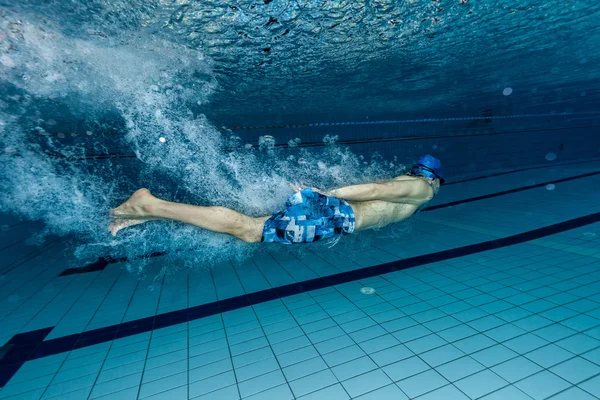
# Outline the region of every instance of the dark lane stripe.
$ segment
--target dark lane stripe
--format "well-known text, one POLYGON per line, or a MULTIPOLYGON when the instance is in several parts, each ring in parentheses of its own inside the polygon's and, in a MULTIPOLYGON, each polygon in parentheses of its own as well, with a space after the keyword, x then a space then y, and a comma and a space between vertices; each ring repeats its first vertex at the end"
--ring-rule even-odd
POLYGON ((424 255, 305 281, 222 300, 211 303, 119 324, 45 341, 43 340, 53 328, 47 328, 36 331, 15 335, 8 344, 15 346, 0 360, 0 387, 4 386, 24 362, 35 359, 142 333, 241 308, 309 291, 376 276, 409 268, 466 256, 517 244, 537 239, 569 230, 600 222, 600 212, 541 228, 503 238, 424 255))
POLYGON ((544 187, 549 184, 556 184, 578 179, 580 179, 597 175, 600 175, 600 171, 595 171, 597 172, 593 172, 575 176, 556 180, 522 187, 508 190, 486 195, 460 200, 455 201, 435 206, 427 207, 424 211, 429 211, 442 208, 445 208, 461 204, 477 201, 510 194, 533 189, 537 188, 544 187))

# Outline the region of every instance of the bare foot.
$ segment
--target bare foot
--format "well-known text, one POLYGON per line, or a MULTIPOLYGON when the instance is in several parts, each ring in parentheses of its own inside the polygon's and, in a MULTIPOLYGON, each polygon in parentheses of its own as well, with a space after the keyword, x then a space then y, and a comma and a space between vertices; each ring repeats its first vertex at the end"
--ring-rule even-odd
POLYGON ((138 190, 125 202, 118 207, 110 211, 111 216, 114 220, 107 229, 116 237, 117 232, 122 229, 131 226, 143 223, 152 220, 161 219, 153 216, 152 215, 154 208, 160 201, 159 199, 151 195, 148 189, 143 188, 138 190))

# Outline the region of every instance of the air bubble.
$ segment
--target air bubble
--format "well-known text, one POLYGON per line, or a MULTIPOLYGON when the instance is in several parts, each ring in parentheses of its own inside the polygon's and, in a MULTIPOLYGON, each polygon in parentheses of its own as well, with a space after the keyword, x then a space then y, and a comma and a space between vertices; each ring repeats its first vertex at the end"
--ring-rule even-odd
POLYGON ((375 293, 375 289, 371 287, 362 287, 360 290, 361 293, 369 295, 375 293))
POLYGON ((161 143, 165 143, 166 141, 167 140, 163 137, 160 137, 159 140, 161 143))
POLYGON ((547 161, 553 161, 557 159, 557 155, 555 153, 551 152, 548 152, 545 157, 547 161))
POLYGON ((6 67, 8 68, 12 68, 15 67, 16 64, 15 64, 14 60, 7 55, 2 55, 0 58, 0 63, 6 67))
POLYGON ((62 133, 58 133, 57 136, 60 138, 65 138, 66 136, 65 134, 61 132, 62 133))
POLYGON ((551 191, 555 189, 555 185, 553 184, 547 184, 546 187, 547 190, 551 191))
POLYGON ((89 131, 86 131, 86 135, 90 136, 94 133, 93 132, 89 131))
POLYGON ((506 87, 503 91, 503 95, 506 96, 508 96, 512 94, 513 90, 511 87, 506 87))

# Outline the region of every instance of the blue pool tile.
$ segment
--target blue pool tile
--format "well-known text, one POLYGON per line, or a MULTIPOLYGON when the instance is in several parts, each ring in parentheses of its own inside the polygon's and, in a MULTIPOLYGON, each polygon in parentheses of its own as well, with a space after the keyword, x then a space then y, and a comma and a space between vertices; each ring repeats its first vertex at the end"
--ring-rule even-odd
POLYGON ((405 316, 406 315, 394 307, 393 309, 380 313, 372 315, 371 316, 372 319, 378 323, 382 323, 400 318, 405 316))
POLYGON ((431 369, 431 367, 418 357, 411 357, 400 361, 393 364, 388 365, 382 368, 383 371, 395 382, 396 382, 414 375, 431 369))
POLYGON ((508 322, 513 322, 521 319, 531 315, 532 313, 519 307, 514 307, 498 313, 495 313, 496 316, 508 322))
POLYGON ((387 331, 378 325, 376 325, 368 328, 356 331, 349 334, 349 335, 355 342, 360 343, 382 336, 387 335, 387 331))
MULTIPOLYGON (((351 399, 346 392, 340 384, 336 384, 319 390, 304 396, 300 397, 301 400, 320 400, 324 399, 331 400, 346 400, 351 399)), ((272 400, 279 400, 277 397, 272 400)))
MULTIPOLYGON (((239 391, 237 385, 233 385, 216 390, 198 397, 194 397, 194 400, 210 400, 214 399, 225 400, 236 400, 240 399, 239 391)), ((181 397, 173 397, 172 392, 174 391, 166 392, 165 394, 166 396, 162 400, 183 400, 188 399, 187 393, 189 388, 184 387, 185 391, 183 392, 181 397)), ((154 396, 147 399, 150 400, 154 400, 154 396)))
POLYGON ((581 357, 593 362, 598 365, 600 365, 600 348, 596 348, 596 349, 590 351, 582 354, 581 357))
POLYGON ((479 308, 487 313, 491 314, 495 314, 500 313, 504 311, 512 309, 514 306, 511 304, 505 301, 501 300, 497 300, 497 301, 480 306, 479 308))
POLYGON ((142 398, 154 395, 163 392, 169 391, 175 388, 186 385, 188 381, 187 372, 183 372, 178 374, 169 376, 161 379, 156 380, 143 384, 140 388, 139 397, 142 398))
POLYGON ((512 339, 527 332, 523 329, 517 326, 509 323, 504 325, 503 325, 485 332, 485 335, 489 337, 498 342, 503 342, 512 339))
POLYGON ((398 345, 399 341, 390 334, 387 334, 382 336, 359 343, 359 346, 366 352, 370 354, 398 345))
POLYGON ((524 378, 532 375, 542 370, 541 367, 523 356, 520 356, 495 366, 491 368, 492 371, 507 381, 513 383, 524 378))
POLYGON ((505 298, 505 301, 518 306, 523 304, 528 303, 537 299, 538 298, 527 293, 519 293, 512 296, 505 298))
POLYGON ((497 343, 483 334, 478 334, 455 342, 453 344, 462 351, 467 354, 470 354, 492 346, 497 343))
POLYGON ((320 320, 302 325, 302 330, 310 337, 311 333, 315 332, 336 326, 338 325, 332 318, 327 318, 320 320))
POLYGON ((524 304, 520 306, 525 309, 534 313, 539 313, 550 309, 557 306, 555 304, 550 302, 543 299, 540 299, 535 301, 524 304))
POLYGON ((193 369, 189 371, 190 382, 198 381, 230 370, 233 369, 230 357, 225 359, 193 369))
POLYGON ((580 357, 576 357, 550 368, 551 372, 568 381, 573 384, 577 384, 595 375, 600 374, 600 366, 597 365, 580 357))
POLYGON ((553 374, 547 371, 541 371, 541 372, 515 383, 515 386, 536 400, 542 400, 571 386, 568 382, 553 374))
POLYGON ((393 336, 403 343, 431 334, 432 332, 420 324, 415 326, 398 331, 392 333, 393 336))
POLYGON ((327 340, 341 336, 345 336, 346 334, 340 327, 336 325, 337 326, 330 327, 311 333, 307 335, 310 340, 313 344, 319 343, 327 340))
POLYGON ((405 343, 405 346, 410 349, 413 353, 418 354, 440 347, 448 343, 436 334, 432 334, 405 343))
POLYGON ((514 386, 507 386, 485 396, 480 399, 483 400, 531 400, 531 397, 525 394, 514 386))
POLYGON ((461 392, 453 385, 447 385, 426 394, 417 398, 420 400, 470 400, 465 394, 461 392))
POLYGON ((454 318, 450 316, 446 316, 441 318, 440 318, 424 323, 423 325, 435 333, 461 324, 463 323, 454 318))
POLYGON ((421 354, 418 356, 422 359, 428 364, 434 368, 438 366, 457 359, 464 356, 465 354, 457 348, 450 344, 448 344, 437 348, 421 354))
POLYGON ((310 359, 319 356, 318 351, 312 346, 308 346, 290 352, 279 355, 276 357, 282 367, 290 366, 290 365, 310 359))
POLYGON ((454 382, 458 380, 468 376, 476 373, 486 368, 485 367, 470 357, 466 356, 442 365, 434 369, 441 374, 448 380, 451 382, 454 382))
MULTIPOLYGON (((301 336, 291 339, 287 340, 284 342, 278 343, 271 346, 275 354, 278 355, 305 347, 311 344, 310 340, 305 336, 301 336)), ((236 346, 230 346, 232 349, 236 346)), ((336 340, 335 338, 331 340, 336 340)), ((322 343, 327 343, 326 341, 322 343)))
POLYGON ((416 397, 439 388, 449 383, 446 379, 434 370, 429 370, 397 382, 398 387, 411 398, 416 397))
MULTIPOLYGON (((232 357, 232 361, 235 368, 240 368, 246 365, 248 365, 267 359, 274 357, 274 353, 270 347, 263 347, 263 348, 255 350, 232 357)), ((211 357, 215 361, 222 359, 224 354, 228 356, 229 352, 227 348, 218 350, 218 353, 211 357)), ((205 365, 206 363, 201 364, 205 365)), ((210 353, 211 355, 214 353, 210 353)))
POLYGON ((562 321, 560 323, 572 329, 580 332, 596 327, 600 325, 600 320, 582 314, 562 321))
POLYGON ((557 341, 556 344, 575 354, 581 354, 595 348, 600 346, 600 341, 596 339, 590 337, 584 334, 579 334, 557 341))
POLYGON ((303 361, 289 366, 290 367, 283 368, 284 375, 288 381, 292 381, 317 372, 327 369, 328 367, 321 357, 315 357, 308 360, 303 361))
POLYGON ((590 329, 583 332, 584 333, 587 335, 600 340, 600 327, 596 327, 591 329, 590 329))
MULTIPOLYGON (((279 364, 275 358, 268 358, 256 363, 251 364, 235 369, 236 378, 238 382, 242 382, 273 371, 280 369, 279 364)), ((193 375, 197 378, 197 374, 193 373, 197 370, 190 370, 190 379, 193 375)), ((221 370, 213 370, 218 373, 223 372, 232 368, 224 369, 222 368, 221 370)), ((228 364, 222 364, 222 367, 226 367, 228 364)), ((214 364, 210 364, 205 367, 210 367, 214 364)))
POLYGON ((149 369, 145 369, 142 384, 153 380, 159 379, 175 374, 187 371, 188 367, 188 360, 182 360, 177 362, 165 365, 157 368, 149 369))
POLYGON ((345 335, 339 337, 322 342, 315 344, 315 348, 323 355, 355 344, 349 336, 345 335))
POLYGON ((491 315, 481 318, 468 322, 468 325, 477 330, 481 332, 489 330, 505 324, 505 321, 492 315, 491 315))
POLYGON ((471 354, 470 356, 477 361, 488 368, 501 363, 517 356, 518 354, 506 347, 500 344, 499 344, 471 354))
POLYGON ((381 326, 389 332, 392 333, 404 329, 417 325, 419 323, 410 317, 401 318, 382 323, 381 326))
POLYGON ((335 375, 339 381, 343 381, 378 368, 378 367, 369 357, 366 356, 347 362, 331 368, 331 370, 335 375))
POLYGON ((535 330, 551 325, 553 322, 552 320, 542 317, 538 315, 531 315, 524 318, 513 322, 514 325, 529 332, 535 330))
MULTIPOLYGON (((142 373, 134 374, 122 377, 102 383, 96 383, 93 388, 90 397, 92 399, 98 397, 103 396, 123 390, 132 387, 136 387, 140 385, 141 381, 142 373)), ((94 382, 93 379, 90 384, 94 382)))
POLYGON ((574 354, 564 349, 553 344, 550 344, 526 354, 524 356, 545 368, 548 368, 555 365, 574 357, 574 354))
POLYGON ((391 384, 367 393, 358 397, 355 397, 356 400, 408 400, 408 398, 395 384, 391 384))
POLYGON ((351 333, 371 327, 377 323, 370 317, 365 317, 345 323, 340 325, 343 330, 347 333, 351 333))
POLYGON ((600 307, 600 303, 595 302, 588 299, 580 299, 573 302, 566 304, 565 303, 565 307, 572 309, 581 313, 584 313, 600 307))
POLYGON ((555 322, 560 322, 579 314, 575 311, 565 307, 559 306, 560 307, 553 308, 542 313, 540 315, 555 322))
POLYGON ((239 390, 242 398, 250 396, 255 394, 275 387, 286 383, 285 379, 282 372, 279 370, 277 370, 272 372, 253 378, 243 382, 238 383, 239 390))
POLYGON ((244 353, 259 349, 268 346, 269 344, 265 336, 259 338, 250 340, 239 344, 230 346, 230 350, 233 357, 244 353))
POLYGON ((573 335, 577 333, 577 332, 560 324, 556 323, 534 331, 532 333, 548 341, 553 342, 573 335))
POLYGON ((380 370, 377 370, 358 376, 341 383, 351 397, 356 397, 387 385, 393 382, 380 370))
POLYGON ((520 354, 527 353, 541 347, 542 347, 549 343, 545 340, 531 333, 527 333, 527 334, 511 339, 507 341, 503 342, 503 345, 520 354))
POLYGON ((459 389, 473 399, 475 399, 497 390, 508 385, 508 382, 498 376, 489 370, 484 370, 475 374, 457 381, 453 384, 459 389))
MULTIPOLYGON (((263 391, 251 396, 242 398, 245 400, 293 400, 294 397, 288 385, 287 384, 283 384, 273 388, 263 391)), ((221 397, 211 397, 214 399, 226 400, 221 397)))
POLYGON ((588 393, 584 392, 584 391, 577 387, 573 387, 556 395, 549 398, 549 400, 597 400, 597 398, 588 393))
POLYGON ((401 344, 396 346, 373 353, 368 354, 380 367, 391 364, 404 359, 414 356, 414 354, 404 345, 401 344))
POLYGON ((579 387, 589 393, 596 394, 600 393, 600 375, 579 384, 579 387))
MULTIPOLYGON (((269 342, 272 346, 276 344, 302 336, 304 336, 304 331, 298 327, 294 327, 289 329, 266 335, 269 342)), ((250 333, 255 331, 246 332, 235 336, 240 338, 239 340, 244 340, 243 338, 245 335, 245 341, 253 337, 258 337, 262 336, 262 329, 256 330, 256 334, 252 335, 250 333)), ((238 342, 233 340, 232 341, 233 337, 228 340, 230 345, 237 343, 238 342)))
POLYGON ((449 342, 454 342, 477 334, 479 332, 472 328, 467 325, 461 324, 436 333, 445 340, 449 342))
POLYGON ((489 315, 489 313, 479 308, 474 307, 457 313, 452 314, 453 317, 464 323, 467 323, 475 320, 480 319, 489 315))
POLYGON ((329 370, 325 370, 304 377, 289 383, 294 395, 298 397, 311 393, 337 383, 338 381, 333 373, 329 370))

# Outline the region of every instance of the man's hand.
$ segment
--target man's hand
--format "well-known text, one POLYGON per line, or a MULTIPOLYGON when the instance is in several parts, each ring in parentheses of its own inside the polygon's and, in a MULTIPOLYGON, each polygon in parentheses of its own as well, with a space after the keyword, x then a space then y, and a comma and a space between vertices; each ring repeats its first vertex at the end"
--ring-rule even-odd
MULTIPOLYGON (((296 192, 302 191, 304 189, 309 187, 305 186, 304 186, 297 183, 291 183, 290 185, 292 189, 296 192)), ((320 190, 316 188, 312 187, 309 188, 314 192, 315 192, 319 193, 323 195, 327 195, 327 194, 320 190)))

